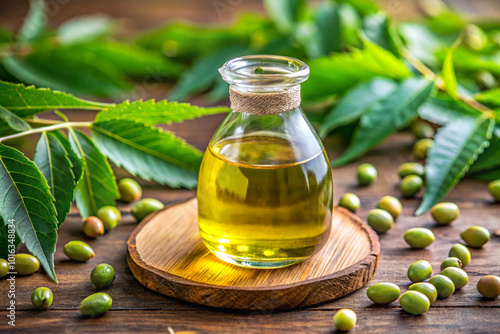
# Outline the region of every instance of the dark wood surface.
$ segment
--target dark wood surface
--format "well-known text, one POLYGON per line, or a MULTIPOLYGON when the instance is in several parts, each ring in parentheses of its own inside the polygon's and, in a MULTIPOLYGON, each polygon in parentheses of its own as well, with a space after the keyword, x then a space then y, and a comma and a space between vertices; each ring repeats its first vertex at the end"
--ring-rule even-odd
MULTIPOLYGON (((487 274, 500 275, 500 237, 495 237, 481 250, 472 250, 472 261, 466 268, 470 278, 469 285, 446 300, 439 300, 423 316, 411 316, 402 311, 396 303, 383 307, 373 305, 366 297, 366 287, 334 302, 300 310, 280 312, 270 309, 247 312, 232 312, 202 307, 172 299, 150 291, 135 280, 126 263, 128 238, 137 225, 130 214, 130 205, 120 204, 124 218, 122 223, 110 233, 96 240, 89 241, 98 256, 87 263, 79 264, 68 261, 62 251, 63 245, 70 240, 86 240, 81 232, 81 219, 74 207, 60 231, 55 259, 60 285, 55 285, 42 273, 18 279, 16 286, 17 318, 15 331, 7 326, 6 297, 8 286, 5 280, 0 280, 0 332, 37 333, 111 332, 160 333, 334 333, 332 317, 339 308, 352 308, 357 313, 358 323, 351 333, 500 333, 500 299, 486 300, 477 293, 475 286, 480 277, 487 274), (78 308, 81 299, 97 291, 88 278, 94 266, 101 262, 111 263, 116 270, 117 278, 113 286, 106 291, 113 297, 113 309, 100 319, 86 319, 81 317, 78 308), (41 312, 31 310, 30 293, 38 286, 49 286, 54 293, 54 303, 49 311, 41 312)), ((460 241, 459 234, 462 229, 475 224, 483 225, 492 231, 500 228, 500 205, 491 202, 485 183, 466 179, 452 191, 447 200, 457 202, 462 212, 460 219, 451 226, 435 227, 428 214, 418 217, 412 215, 418 204, 418 199, 403 201, 404 211, 392 230, 381 237, 381 254, 378 271, 373 282, 388 281, 396 283, 404 290, 410 285, 406 275, 407 266, 419 259, 429 259, 437 274, 440 261, 445 258, 451 245, 460 241), (437 240, 425 250, 410 250, 401 237, 407 229, 416 226, 432 227, 437 240)), ((173 1, 157 0, 144 1, 134 0, 55 0, 50 2, 61 4, 51 18, 53 26, 72 16, 103 12, 126 20, 129 31, 154 27, 173 17, 180 17, 205 22, 229 21, 236 11, 249 8, 262 9, 258 1, 242 1, 233 12, 221 18, 216 15, 212 1, 177 0, 173 1)), ((372 187, 358 188, 355 181, 355 164, 334 170, 335 193, 336 201, 346 191, 353 192, 360 196, 362 204, 359 214, 363 220, 382 195, 397 194, 397 166, 409 159, 412 137, 407 134, 397 134, 359 161, 373 163, 379 170, 379 179, 372 187)), ((170 127, 200 149, 204 149, 222 116, 211 116, 201 120, 190 121, 170 127)), ((25 14, 28 1, 0 0, 0 25, 17 28, 25 14)), ((144 196, 157 198, 167 204, 181 202, 196 195, 192 190, 173 190, 150 183, 144 183, 144 196)), ((463 8, 472 15, 499 17, 500 2, 496 0, 475 1, 457 0, 452 3, 463 8)), ((416 13, 415 1, 398 1, 388 0, 383 2, 389 13, 398 17, 415 17, 416 13)), ((327 140, 331 160, 335 158, 334 142, 327 140)), ((149 96, 164 97, 164 91, 148 92, 149 96)), ((89 119, 92 114, 75 114, 76 118, 89 119)), ((119 178, 128 175, 122 171, 117 172, 119 178)), ((27 146, 34 146, 28 140, 27 146)))

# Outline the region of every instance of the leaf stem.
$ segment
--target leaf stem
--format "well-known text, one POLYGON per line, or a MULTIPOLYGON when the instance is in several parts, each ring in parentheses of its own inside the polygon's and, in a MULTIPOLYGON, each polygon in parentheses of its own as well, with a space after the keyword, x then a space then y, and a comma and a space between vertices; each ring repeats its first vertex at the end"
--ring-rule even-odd
MULTIPOLYGON (((435 83, 438 88, 446 92, 446 87, 444 81, 423 63, 417 58, 407 49, 403 48, 401 51, 401 53, 406 60, 418 71, 425 77, 430 80, 435 80, 435 83)), ((481 112, 490 114, 494 115, 496 112, 490 109, 477 101, 473 98, 469 96, 463 96, 459 95, 458 98, 460 100, 471 107, 481 112)))
POLYGON ((34 124, 43 124, 47 125, 48 123, 49 125, 60 124, 64 122, 54 120, 44 119, 34 118, 36 119, 25 119, 26 122, 34 124))
POLYGON ((65 128, 80 127, 91 127, 93 123, 92 121, 88 122, 66 122, 55 124, 49 126, 37 128, 26 131, 19 133, 0 138, 0 142, 7 140, 16 138, 33 134, 40 133, 46 131, 52 131, 65 128))

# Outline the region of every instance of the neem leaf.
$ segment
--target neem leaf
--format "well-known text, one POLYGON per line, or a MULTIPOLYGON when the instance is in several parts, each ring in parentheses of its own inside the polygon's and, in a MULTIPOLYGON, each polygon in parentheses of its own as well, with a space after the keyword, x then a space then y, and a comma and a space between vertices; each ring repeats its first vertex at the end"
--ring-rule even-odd
POLYGON ((371 42, 365 40, 364 47, 361 51, 357 49, 348 54, 342 53, 334 54, 328 57, 324 57, 313 60, 308 63, 311 71, 310 78, 302 86, 302 97, 307 100, 320 99, 335 94, 340 94, 345 92, 358 83, 377 76, 382 76, 395 79, 402 79, 409 76, 410 72, 402 61, 396 57, 390 52, 371 42))
POLYGON ((489 145, 473 164, 470 169, 470 173, 476 173, 485 171, 496 168, 500 166, 500 138, 495 140, 491 140, 489 145))
POLYGON ((75 176, 72 170, 73 166, 63 145, 56 136, 51 133, 43 132, 37 145, 33 161, 37 166, 47 181, 51 192, 53 196, 56 200, 55 205, 57 212, 58 228, 64 223, 66 216, 70 209, 73 200, 75 185, 76 187, 75 176))
POLYGON ((471 177, 477 179, 484 181, 492 181, 500 179, 500 168, 496 168, 496 169, 484 171, 479 173, 472 174, 471 177))
POLYGON ((100 14, 76 17, 61 24, 55 32, 59 40, 63 44, 69 44, 89 41, 103 36, 111 32, 113 25, 112 20, 107 16, 100 14))
POLYGON ((475 118, 481 115, 479 111, 470 107, 461 101, 442 97, 430 97, 420 108, 418 112, 420 117, 430 122, 443 126, 448 124, 457 119, 464 118, 475 118))
POLYGON ((280 32, 287 34, 293 31, 294 25, 298 22, 300 18, 306 11, 305 4, 305 0, 264 0, 264 5, 268 14, 271 18, 280 32))
POLYGON ((484 91, 483 91, 474 95, 475 99, 482 103, 486 103, 494 105, 498 107, 500 107, 500 88, 496 88, 484 91))
POLYGON ((457 80, 453 63, 453 56, 456 49, 463 39, 460 37, 448 51, 445 57, 442 70, 441 77, 445 85, 445 88, 449 95, 455 99, 458 99, 457 86, 457 80))
POLYGON ((64 136, 61 132, 57 131, 51 131, 51 135, 57 138, 60 144, 61 143, 68 155, 68 157, 71 162, 72 167, 72 171, 74 176, 75 185, 78 184, 83 172, 82 160, 75 152, 72 147, 68 138, 64 136))
POLYGON ((14 247, 15 250, 20 243, 20 238, 15 234, 15 230, 9 227, 8 223, 3 221, 2 217, 0 215, 0 258, 7 260, 10 254, 13 254, 8 249, 14 247), (14 233, 14 239, 8 237, 10 233, 14 233))
POLYGON ((39 261, 49 276, 57 283, 57 279, 54 270, 54 261, 53 256, 57 239, 57 225, 56 210, 53 203, 54 199, 50 192, 47 182, 35 164, 14 148, 0 144, 0 214, 5 222, 11 219, 15 219, 16 233, 29 250, 39 261))
POLYGON ((194 106, 187 103, 168 102, 163 100, 156 103, 153 99, 146 101, 124 102, 115 106, 104 109, 97 114, 95 121, 98 122, 116 120, 127 120, 134 121, 146 124, 169 124, 173 122, 179 122, 200 117, 206 115, 229 112, 229 108, 225 107, 220 107, 206 108, 194 106))
POLYGON ((480 54, 467 50, 463 48, 458 48, 455 52, 453 62, 456 70, 471 71, 488 71, 494 74, 500 74, 500 54, 487 54, 489 55, 480 54))
POLYGON ((338 127, 352 122, 356 120, 369 110, 372 105, 377 101, 385 97, 394 91, 398 85, 395 81, 389 79, 377 77, 367 82, 361 83, 346 93, 344 97, 339 102, 326 116, 320 128, 320 136, 324 136, 338 127))
POLYGON ((39 113, 47 110, 56 109, 83 109, 98 110, 111 105, 109 104, 90 101, 77 98, 69 94, 44 88, 36 88, 33 86, 26 86, 22 84, 18 84, 8 83, 0 80, 0 106, 10 110, 20 117, 25 117, 39 113))
POLYGON ((91 140, 83 133, 74 129, 69 129, 69 137, 71 146, 82 161, 83 174, 77 186, 75 195, 76 203, 80 211, 80 215, 84 218, 96 214, 97 210, 103 206, 114 205, 114 200, 120 197, 113 172, 106 158, 91 140))
POLYGON ((455 120, 444 127, 439 129, 434 139, 434 145, 430 150, 426 162, 426 188, 422 202, 415 214, 419 215, 425 212, 444 197, 448 192, 464 175, 471 165, 489 144, 494 125, 494 118, 486 114, 474 119, 465 118, 455 120))
POLYGON ((45 34, 47 21, 45 4, 45 0, 30 0, 30 8, 21 28, 18 33, 18 40, 22 42, 31 42, 35 41, 39 39, 45 34))
POLYGON ((7 125, 12 129, 18 132, 26 131, 30 129, 31 128, 28 123, 27 123, 22 119, 12 112, 0 106, 0 123, 3 123, 7 125))
POLYGON ((347 163, 355 159, 363 154, 387 137, 395 131, 407 125, 410 121, 416 117, 420 106, 425 102, 430 95, 435 83, 424 78, 411 78, 406 80, 390 95, 376 103, 369 111, 362 115, 360 123, 348 148, 344 154, 338 159, 332 162, 332 166, 339 166, 347 163))
POLYGON ((201 152, 170 133, 163 130, 132 121, 118 120, 93 123, 92 135, 96 144, 117 166, 122 166, 133 175, 137 175, 146 180, 153 180, 174 187, 180 186, 190 188, 197 184, 197 175, 202 157, 201 152))

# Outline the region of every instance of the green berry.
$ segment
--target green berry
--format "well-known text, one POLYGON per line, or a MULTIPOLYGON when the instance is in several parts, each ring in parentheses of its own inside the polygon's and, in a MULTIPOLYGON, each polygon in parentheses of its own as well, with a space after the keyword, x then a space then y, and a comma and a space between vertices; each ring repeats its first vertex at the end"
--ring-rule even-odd
POLYGON ((112 305, 112 299, 108 294, 104 293, 96 293, 89 296, 82 301, 80 305, 80 310, 82 314, 86 316, 97 317, 102 315, 111 309, 112 305))
POLYGON ((460 268, 452 267, 446 267, 440 274, 446 276, 452 280, 454 284, 456 289, 460 289, 467 285, 468 281, 468 276, 466 272, 460 268))
POLYGON ((469 263, 471 259, 471 255, 469 249, 465 246, 461 244, 456 244, 451 247, 451 248, 448 255, 450 257, 454 257, 458 258, 462 262, 462 266, 466 266, 469 263))
POLYGON ((334 324, 337 329, 341 331, 348 331, 354 327, 356 325, 357 319, 355 312, 349 309, 340 309, 334 316, 333 318, 334 324))
POLYGON ((135 180, 128 178, 124 178, 119 181, 118 186, 121 196, 121 200, 128 203, 135 201, 140 199, 142 195, 142 189, 140 185, 135 180))
POLYGON ((431 210, 431 215, 437 224, 442 225, 447 225, 449 224, 458 218, 460 212, 458 207, 455 203, 449 202, 445 202, 434 205, 431 210))
POLYGON ((437 291, 438 297, 442 298, 446 298, 452 295, 455 291, 455 286, 453 282, 449 277, 442 275, 437 275, 433 277, 428 281, 433 285, 434 285, 437 291))
POLYGON ((460 268, 462 267, 462 263, 460 259, 456 257, 450 257, 446 259, 441 263, 440 269, 443 270, 448 267, 453 267, 460 268))
POLYGON ((497 81, 496 79, 490 72, 486 71, 479 71, 475 76, 475 80, 476 82, 481 88, 486 90, 491 89, 497 86, 497 81))
POLYGON ((33 291, 31 298, 32 304, 36 309, 48 309, 51 305, 53 301, 53 295, 52 291, 48 288, 44 287, 39 287, 33 291))
POLYGON ((30 275, 38 271, 40 267, 40 263, 37 258, 29 254, 17 254, 14 256, 15 262, 15 269, 14 271, 18 274, 22 276, 30 275))
POLYGON ((425 174, 425 168, 422 164, 412 162, 408 162, 403 164, 399 167, 398 174, 401 179, 402 179, 407 176, 411 175, 415 175, 420 177, 423 178, 425 174))
POLYGON ((488 41, 488 37, 482 29, 477 26, 473 24, 468 24, 464 31, 464 37, 463 44, 470 49, 475 51, 479 51, 483 49, 487 45, 488 41))
POLYGON ((418 227, 414 228, 411 228, 404 233, 404 239, 409 246, 413 248, 424 248, 428 246, 434 242, 435 237, 432 231, 426 228, 418 227))
POLYGON ((358 168, 357 172, 357 176, 359 185, 364 186, 366 186, 372 184, 377 178, 377 171, 375 167, 373 165, 365 163, 366 164, 361 164, 358 168))
POLYGON ((419 292, 423 294, 428 298, 431 305, 436 301, 437 297, 437 291, 433 284, 423 282, 419 282, 411 285, 408 289, 409 291, 414 290, 419 292))
POLYGON ((407 291, 401 295, 400 300, 400 304, 403 310, 410 314, 419 315, 427 312, 430 306, 430 302, 428 298, 424 294, 417 291, 407 291))
POLYGON ((500 178, 499 180, 495 180, 489 183, 488 187, 489 191, 492 196, 496 201, 500 201, 500 178))
POLYGON ((384 233, 388 230, 393 227, 394 221, 393 217, 387 211, 380 209, 374 209, 369 212, 367 219, 368 224, 378 233, 384 233))
POLYGON ((355 194, 349 193, 345 193, 340 200, 338 205, 341 207, 345 208, 350 211, 354 213, 360 206, 360 200, 355 194))
POLYGON ((387 211, 394 219, 395 220, 401 214, 402 210, 402 205, 400 201, 396 198, 392 196, 385 196, 383 197, 382 197, 377 206, 377 208, 387 211))
POLYGON ((92 270, 91 275, 91 280, 94 285, 99 288, 106 288, 110 286, 114 282, 115 278, 115 273, 114 269, 111 265, 103 263, 98 265, 92 270))
POLYGON ((429 149, 433 146, 434 142, 432 139, 425 138, 419 140, 414 144, 412 152, 413 156, 415 159, 420 161, 425 160, 428 154, 429 149))
POLYGON ((395 301, 399 298, 401 292, 399 287, 392 283, 384 282, 380 282, 382 283, 377 283, 370 286, 367 291, 367 295, 370 300, 374 303, 379 304, 389 304, 395 301))
POLYGON ((7 261, 3 259, 0 259, 0 278, 6 277, 10 270, 9 265, 7 261))
POLYGON ((485 228, 481 226, 472 226, 463 231, 459 236, 466 242, 468 246, 475 248, 480 248, 489 241, 490 237, 490 232, 485 228))
POLYGON ((105 206, 100 208, 97 212, 97 217, 103 222, 104 226, 106 232, 108 232, 115 228, 117 226, 121 219, 121 213, 116 207, 112 206, 105 206))
POLYGON ((95 256, 93 249, 86 243, 82 241, 69 241, 64 247, 64 253, 72 260, 80 262, 86 262, 95 256))
POLYGON ((418 282, 422 282, 428 278, 432 275, 432 267, 428 261, 424 260, 420 260, 415 262, 408 268, 407 275, 408 277, 413 283, 418 282))
POLYGON ((143 199, 134 205, 131 211, 137 221, 140 221, 150 214, 164 208, 164 204, 161 202, 155 199, 149 198, 145 198, 147 199, 143 199))
POLYGON ((478 281, 477 285, 477 289, 478 291, 483 297, 488 298, 495 298, 499 296, 500 296, 500 277, 491 275, 488 275, 483 277, 478 281))
POLYGON ((428 123, 422 120, 418 120, 414 122, 413 122, 411 126, 411 130, 416 139, 431 138, 434 136, 435 132, 434 128, 428 123))
POLYGON ((99 236, 104 234, 105 230, 103 222, 98 218, 94 216, 90 216, 85 219, 85 220, 82 227, 84 234, 90 238, 95 238, 99 236))
POLYGON ((416 196, 421 189, 423 185, 423 181, 422 178, 416 175, 409 175, 405 177, 404 177, 401 182, 399 188, 402 195, 406 198, 412 198, 416 196))

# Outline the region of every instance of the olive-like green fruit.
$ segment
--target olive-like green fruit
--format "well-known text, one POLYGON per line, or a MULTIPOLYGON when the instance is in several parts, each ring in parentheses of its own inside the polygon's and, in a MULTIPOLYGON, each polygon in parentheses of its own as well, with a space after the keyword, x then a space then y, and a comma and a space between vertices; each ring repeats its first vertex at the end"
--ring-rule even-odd
POLYGON ((425 138, 417 141, 414 145, 412 150, 412 154, 415 159, 419 161, 425 160, 427 156, 429 149, 433 147, 434 143, 435 142, 431 139, 425 138))
POLYGON ((106 232, 108 232, 115 228, 117 226, 121 219, 121 213, 116 207, 112 206, 105 206, 100 208, 97 212, 97 217, 103 222, 104 226, 106 232))
POLYGON ((119 181, 118 186, 121 196, 121 200, 128 203, 135 201, 140 199, 142 195, 142 189, 140 185, 135 180, 128 178, 124 178, 119 181))
POLYGON ((422 178, 424 177, 425 173, 425 168, 422 164, 412 162, 408 162, 403 164, 399 167, 398 174, 401 179, 402 179, 407 176, 412 175, 416 175, 422 178))
POLYGON ((399 188, 400 191, 404 198, 411 198, 415 197, 422 188, 423 184, 423 182, 422 178, 416 175, 410 175, 405 177, 404 177, 400 183, 399 188))
POLYGON ((0 278, 2 278, 6 276, 9 272, 9 266, 8 262, 4 259, 0 259, 0 278))
POLYGON ((476 25, 472 24, 468 24, 464 31, 464 37, 463 44, 470 49, 476 51, 480 51, 486 46, 488 42, 488 38, 485 32, 481 28, 476 25))
POLYGON ((449 202, 445 202, 434 205, 431 210, 431 215, 437 224, 442 225, 447 225, 449 224, 458 218, 460 212, 458 207, 455 203, 449 202))
POLYGON ((420 292, 416 291, 407 291, 401 295, 399 302, 403 310, 410 314, 419 315, 427 312, 430 306, 430 302, 426 295, 420 292))
POLYGON ((415 262, 408 268, 407 274, 408 278, 414 283, 417 282, 422 282, 428 278, 432 275, 432 267, 430 263, 428 261, 424 260, 420 260, 415 262))
POLYGON ((64 253, 72 260, 80 262, 86 262, 95 256, 93 249, 86 243, 82 241, 69 241, 64 247, 64 253))
POLYGON ((348 331, 354 327, 356 325, 357 319, 355 312, 349 309, 339 309, 341 310, 337 311, 333 318, 333 321, 336 328, 341 331, 348 331))
POLYGON ((80 311, 83 315, 97 317, 102 315, 111 309, 112 305, 112 299, 108 294, 104 293, 96 293, 89 296, 82 301, 80 305, 80 311))
POLYGON ((106 288, 110 286, 114 282, 115 278, 115 272, 112 266, 108 264, 103 263, 98 265, 92 270, 91 275, 91 280, 94 285, 99 288, 106 288))
POLYGON ((442 275, 446 276, 452 280, 454 284, 456 289, 460 289, 467 285, 468 281, 468 276, 466 272, 463 269, 454 267, 448 267, 443 270, 442 269, 441 275, 442 275))
POLYGON ((449 257, 442 262, 440 266, 440 269, 443 270, 446 268, 451 267, 462 268, 462 262, 459 258, 455 257, 449 257))
POLYGON ((29 254, 17 254, 14 256, 15 260, 15 270, 14 270, 18 275, 27 276, 25 275, 30 275, 38 271, 40 267, 40 263, 37 258, 29 254))
POLYGON ((424 248, 428 246, 434 242, 435 237, 432 231, 426 228, 420 227, 414 227, 416 228, 411 228, 404 233, 404 239, 409 246, 413 248, 424 248))
POLYGON ((451 248, 448 255, 450 257, 455 257, 459 259, 462 263, 462 267, 463 267, 470 263, 471 257, 471 255, 469 249, 465 246, 461 244, 456 244, 451 247, 451 248))
POLYGON ((491 182, 490 182, 488 186, 489 191, 492 196, 496 201, 500 201, 500 180, 495 180, 491 182))
POLYGON ((340 200, 338 205, 341 207, 345 208, 354 213, 360 206, 360 199, 355 194, 349 193, 345 193, 340 200))
POLYGON ((413 122, 411 126, 411 130, 416 139, 431 138, 433 138, 435 131, 433 127, 428 123, 422 120, 418 120, 414 122, 413 122))
POLYGON ((91 238, 95 238, 99 236, 104 234, 105 230, 103 222, 97 217, 93 216, 88 216, 85 220, 82 227, 83 232, 87 237, 91 238))
POLYGON ((490 237, 490 232, 485 228, 481 226, 472 226, 463 231, 459 236, 466 242, 468 246, 475 248, 480 248, 489 241, 490 237))
POLYGON ((48 309, 51 305, 53 301, 53 295, 52 291, 48 288, 44 287, 39 287, 33 291, 31 298, 32 305, 37 309, 48 309))
POLYGON ((478 281, 477 285, 477 289, 478 291, 483 297, 488 298, 495 298, 499 296, 500 296, 500 277, 492 275, 488 275, 483 277, 478 281))
POLYGON ((380 209, 374 209, 369 212, 367 217, 367 221, 370 226, 378 233, 384 233, 388 230, 393 227, 394 220, 390 213, 384 210, 380 209))
POLYGON ((164 208, 164 204, 158 200, 150 198, 145 198, 147 199, 143 199, 134 205, 131 211, 131 212, 138 222, 139 221, 140 221, 150 214, 164 208))
POLYGON ((486 89, 491 89, 497 86, 497 81, 496 79, 490 72, 486 71, 480 71, 474 77, 477 84, 483 89, 488 90, 486 89))
POLYGON ((452 295, 455 291, 455 286, 453 282, 449 277, 442 275, 437 275, 432 277, 429 281, 436 289, 437 291, 438 297, 442 298, 446 298, 452 295))
POLYGON ((379 304, 388 304, 395 301, 399 298, 401 292, 399 287, 395 284, 386 282, 381 282, 372 285, 368 288, 367 293, 368 298, 374 303, 379 304))
POLYGON ((425 295, 428 299, 431 305, 436 301, 437 297, 437 292, 436 288, 432 284, 424 282, 419 282, 411 285, 408 289, 409 291, 414 290, 419 292, 425 295))
POLYGON ((358 184, 362 186, 366 186, 372 184, 377 178, 377 171, 376 169, 373 165, 365 163, 358 166, 357 174, 358 184))
POLYGON ((401 214, 402 210, 402 205, 400 201, 396 198, 392 196, 383 196, 378 203, 377 208, 387 211, 394 219, 395 220, 401 214))

